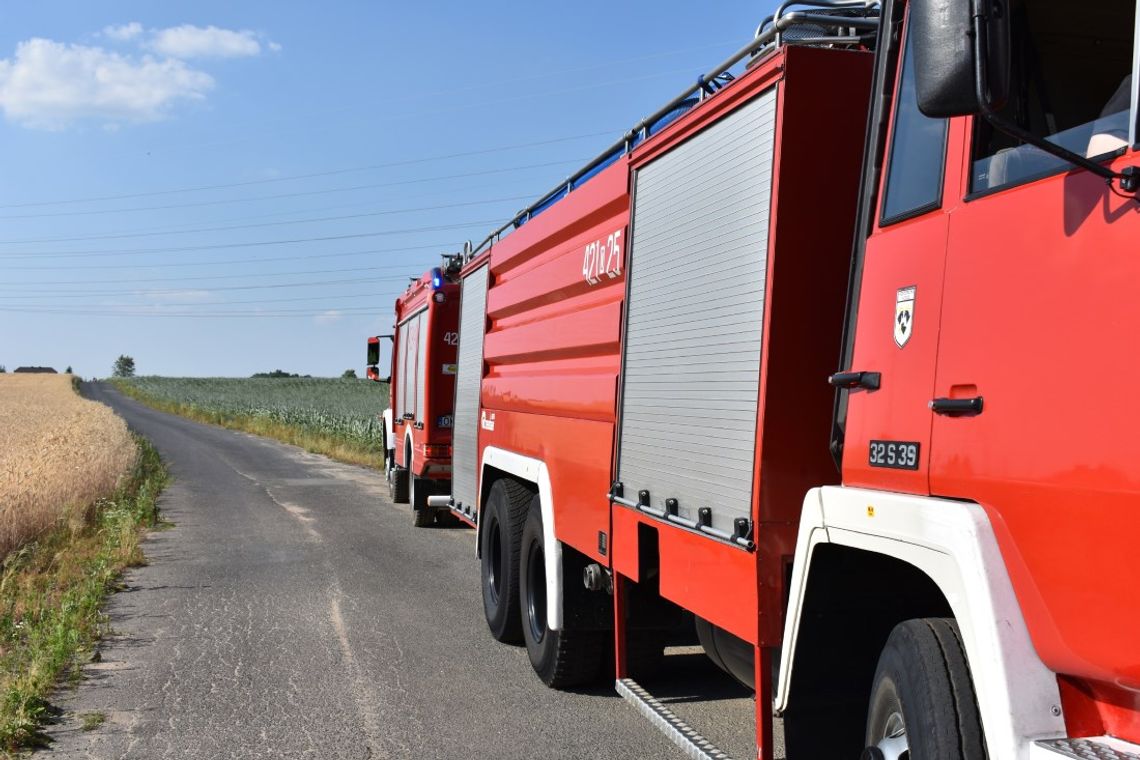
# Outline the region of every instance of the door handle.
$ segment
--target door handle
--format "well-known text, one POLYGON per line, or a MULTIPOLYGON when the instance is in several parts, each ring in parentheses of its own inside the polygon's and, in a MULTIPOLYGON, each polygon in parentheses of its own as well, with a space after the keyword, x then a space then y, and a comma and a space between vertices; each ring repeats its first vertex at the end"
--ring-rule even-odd
POLYGON ((855 389, 878 390, 881 385, 881 374, 878 372, 856 371, 834 373, 827 380, 833 387, 844 389, 855 389))
POLYGON ((930 409, 936 414, 953 417, 966 416, 975 416, 981 413, 984 407, 982 395, 970 398, 935 398, 929 404, 930 409))

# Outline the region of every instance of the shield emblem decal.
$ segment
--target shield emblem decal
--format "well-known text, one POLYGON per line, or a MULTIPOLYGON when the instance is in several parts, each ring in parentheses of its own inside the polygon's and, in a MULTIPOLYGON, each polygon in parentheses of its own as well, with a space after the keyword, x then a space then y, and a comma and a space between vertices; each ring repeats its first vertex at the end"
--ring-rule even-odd
POLYGON ((903 348, 909 340, 914 328, 914 312, 916 292, 916 285, 897 289, 896 300, 896 308, 894 322, 894 341, 899 348, 903 348))

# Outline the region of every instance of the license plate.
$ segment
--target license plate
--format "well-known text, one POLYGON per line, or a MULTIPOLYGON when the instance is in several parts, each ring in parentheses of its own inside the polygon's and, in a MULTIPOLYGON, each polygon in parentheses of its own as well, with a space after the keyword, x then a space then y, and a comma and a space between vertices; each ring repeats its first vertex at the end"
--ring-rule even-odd
POLYGON ((913 442, 878 440, 871 440, 869 450, 869 464, 873 467, 913 470, 917 470, 919 465, 919 442, 913 442))

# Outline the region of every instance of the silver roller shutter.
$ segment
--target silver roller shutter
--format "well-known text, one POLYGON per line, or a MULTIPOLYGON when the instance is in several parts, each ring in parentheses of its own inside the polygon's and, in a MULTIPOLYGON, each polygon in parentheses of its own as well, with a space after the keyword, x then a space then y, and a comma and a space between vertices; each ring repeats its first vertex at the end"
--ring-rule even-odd
POLYGON ((472 271, 461 283, 461 293, 456 388, 453 434, 453 500, 466 511, 473 512, 477 503, 476 494, 480 392, 482 375, 487 277, 487 265, 472 271))
POLYGON ((402 398, 403 415, 414 414, 416 399, 416 365, 418 354, 419 329, 420 325, 418 314, 405 321, 404 363, 402 398))
POLYGON ((401 419, 405 411, 404 400, 404 389, 407 383, 407 353, 408 323, 406 322, 397 327, 397 349, 395 374, 396 380, 395 411, 395 419, 401 419))
POLYGON ((427 384, 426 380, 429 369, 427 365, 428 330, 428 311, 424 310, 417 318, 418 326, 417 348, 416 397, 414 415, 415 421, 428 424, 425 418, 427 407, 426 394, 427 384))
POLYGON ((677 516, 696 521, 700 507, 711 508, 712 528, 731 535, 736 518, 750 518, 765 290, 776 97, 772 89, 638 171, 636 176, 629 275, 618 476, 626 499, 636 500, 640 490, 649 490, 651 507, 663 511, 666 499, 677 499, 677 516))

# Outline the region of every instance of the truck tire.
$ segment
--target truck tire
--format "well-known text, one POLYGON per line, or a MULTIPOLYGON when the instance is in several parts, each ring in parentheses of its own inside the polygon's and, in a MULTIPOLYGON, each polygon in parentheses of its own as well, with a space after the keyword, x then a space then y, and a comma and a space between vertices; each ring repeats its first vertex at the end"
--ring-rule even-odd
POLYGON ((956 621, 946 618, 924 618, 904 621, 893 629, 881 653, 875 675, 867 714, 864 757, 892 759, 906 757, 912 760, 985 760, 986 754, 983 730, 970 674, 956 621))
POLYGON ((458 517, 448 509, 436 510, 435 518, 437 526, 444 527, 458 527, 461 523, 458 517))
POLYGON ((408 470, 394 466, 391 471, 388 483, 390 497, 394 503, 400 504, 409 502, 409 484, 408 479, 409 475, 408 470))
POLYGON ((410 485, 409 501, 412 509, 414 527, 429 527, 433 525, 435 520, 435 510, 427 506, 427 496, 433 492, 434 481, 411 474, 409 475, 410 485))
POLYGON ((590 683, 598 678, 603 665, 607 661, 605 645, 609 639, 605 631, 586 631, 552 630, 547 627, 546 580, 544 557, 544 535, 540 501, 537 495, 531 500, 522 536, 520 566, 520 620, 528 655, 534 670, 548 687, 563 689, 590 683))
POLYGON ((480 547, 482 596, 486 621, 493 637, 502 643, 521 644, 523 640, 519 612, 519 546, 527 507, 534 493, 510 478, 500 478, 491 485, 481 519, 480 547))
POLYGON ((382 422, 380 428, 380 440, 381 444, 382 458, 386 480, 390 478, 390 474, 393 463, 393 456, 394 452, 387 448, 387 436, 386 425, 382 422))

